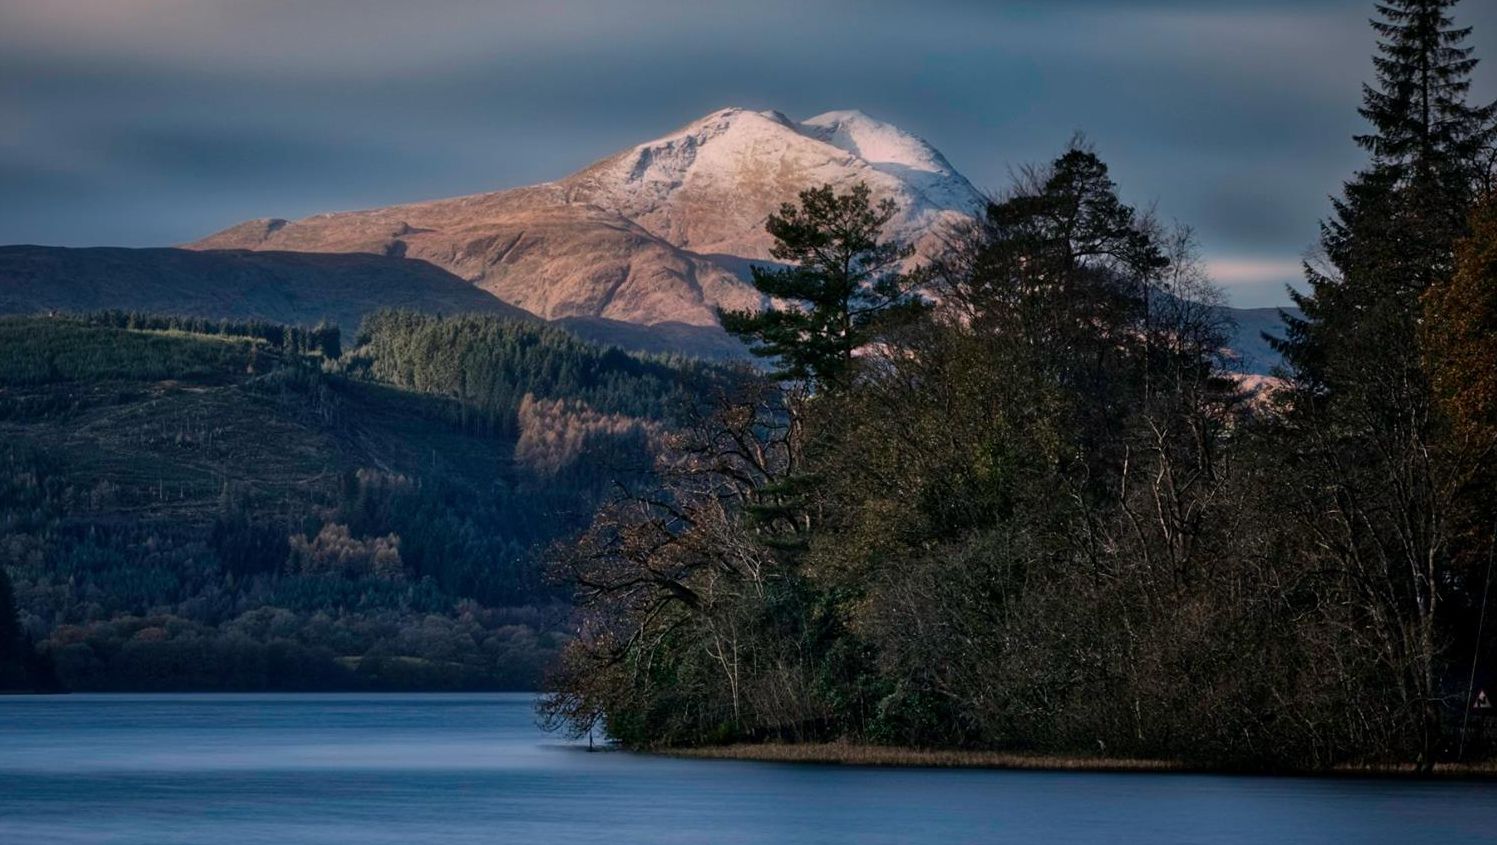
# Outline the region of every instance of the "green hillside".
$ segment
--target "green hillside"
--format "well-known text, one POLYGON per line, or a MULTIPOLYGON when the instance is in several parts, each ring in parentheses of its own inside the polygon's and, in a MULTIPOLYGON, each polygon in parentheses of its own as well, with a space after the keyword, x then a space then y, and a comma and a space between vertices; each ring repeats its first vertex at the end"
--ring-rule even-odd
POLYGON ((647 467, 651 433, 698 373, 589 346, 555 330, 488 317, 437 319, 389 312, 374 319, 356 347, 343 352, 336 330, 302 331, 261 323, 229 324, 115 313, 89 316, 0 318, 0 557, 12 578, 21 626, 71 689, 531 688, 559 643, 564 608, 535 565, 538 550, 583 524, 619 467, 647 467), (461 385, 431 366, 415 369, 407 353, 439 335, 441 349, 465 354, 461 385))

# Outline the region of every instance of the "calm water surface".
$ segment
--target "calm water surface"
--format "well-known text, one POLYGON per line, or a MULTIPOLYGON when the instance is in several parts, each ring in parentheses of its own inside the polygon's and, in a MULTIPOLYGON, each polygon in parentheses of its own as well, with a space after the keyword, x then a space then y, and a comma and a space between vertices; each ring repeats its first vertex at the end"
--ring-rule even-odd
POLYGON ((39 843, 582 843, 1245 843, 1465 843, 1497 841, 1497 785, 1165 775, 868 769, 665 759, 621 753, 592 753, 536 729, 530 695, 497 695, 79 696, 0 698, 0 844, 39 843))

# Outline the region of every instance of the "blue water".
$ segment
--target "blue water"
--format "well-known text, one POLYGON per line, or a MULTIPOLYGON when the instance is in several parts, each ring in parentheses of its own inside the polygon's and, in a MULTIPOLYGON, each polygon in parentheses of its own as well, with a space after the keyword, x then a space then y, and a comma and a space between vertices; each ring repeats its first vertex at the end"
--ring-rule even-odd
POLYGON ((592 753, 536 729, 529 695, 493 695, 79 696, 0 698, 0 844, 44 843, 555 843, 1152 843, 1465 843, 1497 841, 1497 784, 1253 778, 1219 776, 881 769, 679 760, 612 752, 592 753))

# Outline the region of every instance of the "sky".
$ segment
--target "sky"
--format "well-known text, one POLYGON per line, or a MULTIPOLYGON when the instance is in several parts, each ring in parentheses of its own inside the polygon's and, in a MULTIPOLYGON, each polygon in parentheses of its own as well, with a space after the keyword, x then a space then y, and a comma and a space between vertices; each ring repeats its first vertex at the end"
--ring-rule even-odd
MULTIPOLYGON (((1002 190, 1016 167, 1053 158, 1076 132, 1083 132, 1108 163, 1127 200, 1194 227, 1214 275, 1238 306, 1283 305, 1333 194, 1365 159, 1350 137, 1360 130, 1360 85, 1371 77, 1371 0, 1051 0, 1042 3, 995 0, 547 0, 0 0, 0 244, 161 246, 182 243, 252 217, 289 217, 493 190, 551 180, 722 107, 774 108, 799 120, 828 110, 856 108, 923 136, 981 189, 1002 190)), ((1497 99, 1497 2, 1468 0, 1455 10, 1485 62, 1474 77, 1474 99, 1497 99)))

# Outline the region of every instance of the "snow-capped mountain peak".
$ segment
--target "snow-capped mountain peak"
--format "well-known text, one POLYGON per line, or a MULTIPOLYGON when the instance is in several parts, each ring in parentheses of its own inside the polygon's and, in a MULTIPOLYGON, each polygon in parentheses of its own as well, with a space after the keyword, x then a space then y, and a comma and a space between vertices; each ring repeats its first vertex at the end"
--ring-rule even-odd
POLYGON ((891 198, 900 209, 889 235, 917 241, 942 221, 973 214, 982 207, 982 197, 933 146, 912 134, 857 111, 833 111, 798 124, 779 112, 725 107, 670 133, 612 156, 566 180, 569 200, 590 203, 619 213, 663 239, 694 251, 766 259, 770 243, 762 225, 768 214, 806 188, 829 184, 845 189, 859 182, 867 183, 878 199, 891 198))
POLYGON ((746 281, 748 265, 769 259, 772 241, 765 229, 765 219, 806 189, 829 184, 842 191, 865 182, 876 200, 891 199, 900 209, 884 233, 891 238, 936 246, 944 226, 966 220, 981 208, 982 198, 936 149, 915 135, 856 111, 829 112, 800 123, 775 110, 718 109, 665 135, 621 151, 561 180, 497 192, 278 222, 256 221, 198 241, 198 248, 377 253, 427 261, 545 319, 598 319, 649 325, 672 323, 715 328, 718 308, 758 308, 763 298, 746 281))
POLYGON ((850 152, 872 164, 898 166, 912 170, 956 176, 954 169, 938 151, 922 139, 893 125, 875 119, 858 110, 828 112, 805 120, 799 126, 803 133, 850 152))
POLYGON ((828 112, 801 122, 800 128, 802 132, 853 154, 877 169, 908 183, 919 190, 932 205, 950 210, 974 212, 983 205, 979 192, 955 170, 940 152, 923 139, 896 126, 873 118, 858 110, 828 112))

